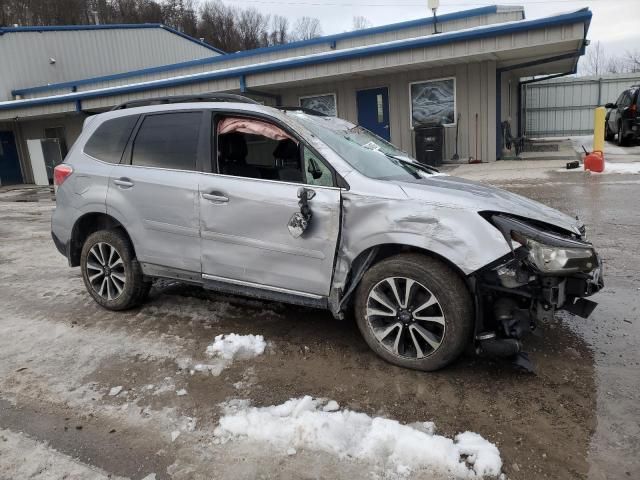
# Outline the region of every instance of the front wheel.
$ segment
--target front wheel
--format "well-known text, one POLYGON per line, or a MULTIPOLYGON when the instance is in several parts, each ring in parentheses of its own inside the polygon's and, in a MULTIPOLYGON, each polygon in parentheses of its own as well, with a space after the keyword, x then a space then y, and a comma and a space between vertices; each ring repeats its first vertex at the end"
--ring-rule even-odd
POLYGON ((364 275, 356 294, 356 321, 365 341, 380 356, 389 362, 402 367, 426 371, 441 369, 456 359, 471 340, 473 324, 473 302, 469 291, 460 276, 444 263, 436 259, 418 254, 402 254, 384 260, 374 266, 364 275))
POLYGON ((136 258, 129 240, 122 232, 115 230, 101 230, 90 235, 84 243, 81 255, 81 267, 83 279, 87 290, 98 304, 110 310, 124 310, 137 305, 145 299, 149 292, 151 285, 149 281, 145 280, 140 266, 136 258))

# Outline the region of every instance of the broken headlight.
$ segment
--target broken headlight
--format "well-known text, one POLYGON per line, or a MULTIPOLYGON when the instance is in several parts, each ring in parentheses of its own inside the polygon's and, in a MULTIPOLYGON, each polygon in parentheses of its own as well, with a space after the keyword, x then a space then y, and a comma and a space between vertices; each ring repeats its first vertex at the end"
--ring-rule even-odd
POLYGON ((494 214, 492 218, 494 225, 499 228, 513 249, 513 240, 521 245, 526 253, 524 261, 541 273, 549 275, 559 275, 583 272, 588 273, 598 266, 598 258, 591 244, 583 241, 540 229, 513 218, 494 214))

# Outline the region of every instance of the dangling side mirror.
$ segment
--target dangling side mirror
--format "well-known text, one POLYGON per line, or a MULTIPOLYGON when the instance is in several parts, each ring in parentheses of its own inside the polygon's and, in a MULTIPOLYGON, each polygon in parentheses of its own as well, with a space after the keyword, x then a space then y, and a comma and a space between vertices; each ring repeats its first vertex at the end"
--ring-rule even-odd
POLYGON ((298 204, 300 208, 300 211, 293 214, 289 221, 287 226, 289 231, 293 238, 299 238, 309 226, 312 216, 312 212, 307 202, 316 196, 316 191, 302 187, 298 189, 297 194, 299 200, 298 204))

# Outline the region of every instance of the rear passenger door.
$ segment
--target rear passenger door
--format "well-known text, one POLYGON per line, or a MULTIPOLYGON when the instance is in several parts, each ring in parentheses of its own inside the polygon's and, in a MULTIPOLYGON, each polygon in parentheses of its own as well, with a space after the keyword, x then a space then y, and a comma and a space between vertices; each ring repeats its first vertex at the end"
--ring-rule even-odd
POLYGON ((210 113, 203 111, 173 111, 157 112, 141 116, 120 164, 112 170, 107 196, 107 212, 121 221, 131 236, 138 259, 148 272, 159 266, 200 274, 200 251, 198 197, 198 172, 202 159, 210 155, 209 132, 210 113))

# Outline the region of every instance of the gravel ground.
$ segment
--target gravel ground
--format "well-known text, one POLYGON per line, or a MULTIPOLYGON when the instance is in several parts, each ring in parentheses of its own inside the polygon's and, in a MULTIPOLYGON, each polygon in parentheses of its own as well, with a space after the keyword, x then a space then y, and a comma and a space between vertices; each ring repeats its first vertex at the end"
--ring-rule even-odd
MULTIPOLYGON (((49 238, 49 220, 54 205, 47 190, 0 191, 0 479, 117 478, 141 479, 155 473, 157 479, 242 478, 383 478, 395 475, 383 466, 310 451, 299 451, 292 455, 247 442, 214 443, 213 431, 221 415, 220 403, 247 398, 255 406, 275 405, 303 395, 331 398, 346 408, 407 423, 433 420, 440 434, 449 437, 468 429, 497 444, 509 479, 633 478, 640 469, 638 411, 640 380, 638 374, 640 255, 637 248, 640 228, 636 207, 640 198, 638 175, 589 176, 547 172, 541 182, 530 171, 521 179, 494 177, 497 184, 583 218, 606 263, 606 288, 593 299, 601 304, 589 320, 562 317, 542 327, 542 336, 530 336, 526 346, 536 364, 536 375, 520 373, 504 362, 465 357, 443 371, 430 374, 400 369, 385 363, 370 352, 351 321, 335 321, 327 312, 221 295, 172 282, 156 282, 149 301, 139 309, 115 314, 98 307, 85 291, 78 269, 70 269, 49 238), (204 352, 216 335, 230 333, 263 335, 268 344, 264 355, 231 363, 218 375, 194 370, 195 365, 210 362, 204 352), (123 387, 117 395, 108 395, 112 387, 123 387)), ((411 478, 435 478, 433 471, 412 472, 411 478)))

